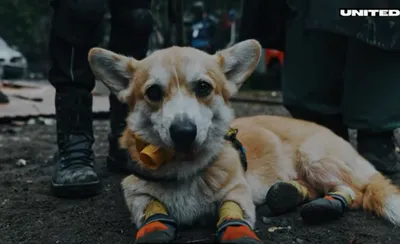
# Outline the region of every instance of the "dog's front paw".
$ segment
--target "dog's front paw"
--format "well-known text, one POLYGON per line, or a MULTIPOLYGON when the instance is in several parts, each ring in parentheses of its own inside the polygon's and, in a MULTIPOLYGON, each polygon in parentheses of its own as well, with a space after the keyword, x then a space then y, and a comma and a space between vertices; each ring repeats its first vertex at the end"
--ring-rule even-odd
POLYGON ((217 235, 219 243, 223 243, 228 244, 228 243, 243 244, 258 244, 263 243, 257 236, 250 226, 244 221, 240 219, 227 219, 218 226, 217 235))
POLYGON ((135 244, 146 243, 168 243, 175 239, 177 226, 174 220, 167 215, 161 214, 155 214, 147 219, 143 225, 138 229, 136 237, 135 244))

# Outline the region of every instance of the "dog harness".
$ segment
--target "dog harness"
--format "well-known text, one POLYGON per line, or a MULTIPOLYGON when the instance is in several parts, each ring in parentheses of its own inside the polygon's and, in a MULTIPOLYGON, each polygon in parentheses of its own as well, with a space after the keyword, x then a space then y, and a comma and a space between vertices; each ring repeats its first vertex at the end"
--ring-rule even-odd
POLYGON ((228 132, 223 138, 231 142, 232 146, 238 151, 242 166, 245 172, 246 170, 247 172, 247 159, 245 149, 241 142, 237 139, 237 137, 238 129, 230 128, 228 132))
MULTIPOLYGON (((131 163, 127 165, 127 171, 132 174, 139 178, 147 181, 158 182, 166 182, 181 181, 175 177, 155 177, 150 171, 143 168, 139 166, 136 160, 132 160, 129 154, 127 153, 131 163)), ((244 171, 247 171, 247 161, 245 149, 241 142, 237 138, 238 129, 230 128, 226 134, 225 133, 224 139, 230 142, 233 147, 238 151, 241 163, 244 171)), ((214 162, 218 158, 213 158, 207 166, 202 170, 199 173, 203 172, 206 168, 214 162)))

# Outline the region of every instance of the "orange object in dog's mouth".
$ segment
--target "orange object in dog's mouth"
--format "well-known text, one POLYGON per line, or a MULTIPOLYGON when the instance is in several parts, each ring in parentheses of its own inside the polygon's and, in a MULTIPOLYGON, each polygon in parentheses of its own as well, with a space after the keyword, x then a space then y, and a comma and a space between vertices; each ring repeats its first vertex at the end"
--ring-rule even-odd
POLYGON ((163 165, 174 159, 188 161, 194 160, 198 154, 200 150, 198 147, 194 148, 193 147, 183 148, 168 149, 156 146, 148 143, 142 140, 139 136, 135 135, 136 141, 136 147, 139 154, 140 161, 144 164, 143 165, 150 169, 155 170, 159 168, 163 165))
POLYGON ((135 135, 136 143, 136 148, 139 154, 140 161, 148 168, 154 170, 156 170, 167 162, 171 160, 175 153, 173 150, 169 149, 162 148, 151 144, 144 141, 137 135, 135 135))

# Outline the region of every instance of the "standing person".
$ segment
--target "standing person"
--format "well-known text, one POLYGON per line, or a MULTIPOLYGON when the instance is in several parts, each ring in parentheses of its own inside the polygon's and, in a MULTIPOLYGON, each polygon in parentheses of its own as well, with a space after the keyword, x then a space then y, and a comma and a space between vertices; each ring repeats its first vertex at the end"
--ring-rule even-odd
POLYGON ((195 1, 191 7, 191 11, 193 15, 193 19, 191 25, 191 30, 190 34, 188 38, 190 46, 204 51, 213 54, 216 50, 215 44, 216 26, 216 22, 211 16, 207 10, 205 5, 203 1, 195 1))
POLYGON ((261 40, 265 48, 273 48, 285 51, 282 86, 284 105, 293 117, 312 121, 327 127, 346 140, 348 140, 348 128, 357 129, 358 133, 357 141, 358 151, 380 171, 387 174, 400 172, 399 138, 394 135, 394 131, 400 127, 400 118, 399 99, 400 83, 397 79, 400 75, 400 42, 396 39, 400 32, 400 19, 396 17, 340 17, 340 8, 367 9, 400 9, 400 2, 393 0, 382 1, 366 0, 343 0, 331 1, 309 0, 303 1, 297 0, 287 1, 267 0, 265 1, 255 1, 245 8, 244 18, 248 18, 242 33, 242 38, 254 37, 261 40), (248 29, 253 23, 269 20, 261 33, 256 33, 254 29, 248 29), (257 9, 257 14, 251 15, 251 11, 257 9))
MULTIPOLYGON (((96 195, 101 192, 101 181, 97 173, 92 146, 94 141, 92 121, 92 91, 95 85, 95 78, 90 68, 87 57, 90 49, 100 44, 103 38, 103 23, 106 10, 106 0, 52 0, 51 5, 54 9, 50 35, 49 48, 51 63, 49 74, 49 80, 56 90, 55 101, 57 129, 57 140, 58 150, 53 160, 54 166, 54 172, 52 180, 52 188, 55 195, 62 197, 72 197, 96 195)), ((151 0, 110 0, 107 5, 111 14, 111 31, 108 49, 138 59, 144 58, 147 51, 148 39, 153 29, 153 20, 151 12, 151 0)), ((123 171, 128 159, 124 151, 119 148, 118 139, 125 126, 125 120, 128 111, 127 106, 119 102, 115 95, 110 95, 110 122, 111 132, 108 137, 109 143, 109 150, 107 160, 107 166, 110 171, 123 171)))

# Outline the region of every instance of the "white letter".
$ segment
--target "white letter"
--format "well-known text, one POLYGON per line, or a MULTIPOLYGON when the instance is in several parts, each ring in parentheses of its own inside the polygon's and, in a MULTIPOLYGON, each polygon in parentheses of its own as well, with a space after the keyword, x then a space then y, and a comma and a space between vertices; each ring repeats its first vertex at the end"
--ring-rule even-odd
POLYGON ((389 11, 387 10, 379 10, 379 16, 389 16, 388 13, 389 15, 389 11))
POLYGON ((352 10, 352 16, 365 16, 366 13, 365 10, 352 10))
POLYGON ((399 16, 400 14, 400 10, 394 9, 390 10, 389 11, 389 16, 399 16))
POLYGON ((351 10, 341 9, 340 10, 340 16, 342 16, 346 17, 351 16, 351 10))
POLYGON ((368 14, 365 16, 375 16, 380 13, 381 10, 365 10, 370 13, 370 15, 368 14))

